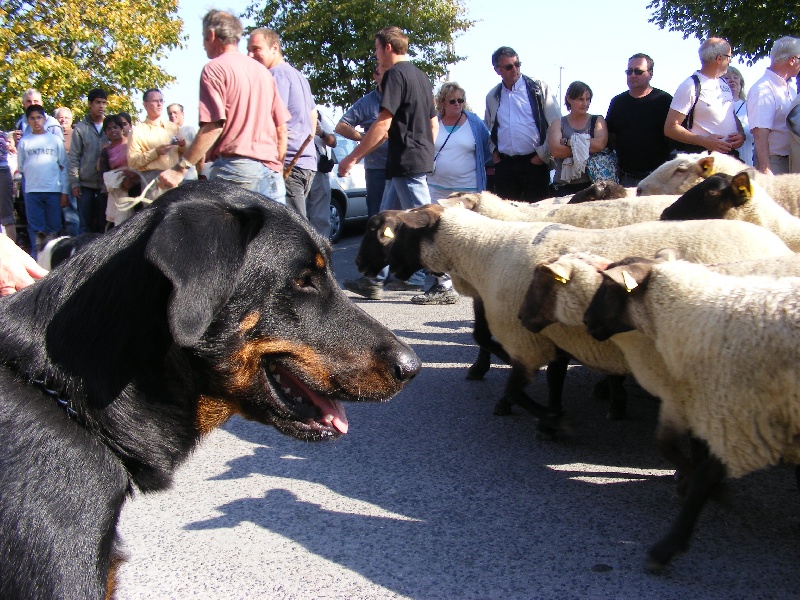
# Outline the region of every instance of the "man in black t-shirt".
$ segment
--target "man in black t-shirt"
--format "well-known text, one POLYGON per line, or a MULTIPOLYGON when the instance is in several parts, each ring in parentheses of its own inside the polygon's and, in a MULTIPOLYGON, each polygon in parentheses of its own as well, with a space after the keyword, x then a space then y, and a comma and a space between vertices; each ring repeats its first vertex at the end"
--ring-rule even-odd
MULTIPOLYGON (((376 119, 354 150, 339 163, 338 176, 345 177, 356 162, 376 148, 388 135, 387 181, 380 210, 414 208, 431 203, 426 174, 433 171, 434 143, 438 130, 438 121, 433 99, 432 85, 428 77, 407 59, 408 37, 397 27, 389 26, 375 34, 375 55, 378 63, 383 69, 381 109, 376 119)), ((377 280, 359 279, 345 282, 345 288, 370 299, 382 298, 384 280, 389 273, 386 269, 377 280)), ((453 290, 440 290, 435 286, 436 303, 453 303, 457 297, 453 290)), ((421 285, 424 279, 420 272, 408 282, 413 285, 421 285)))
POLYGON ((606 119, 609 135, 609 147, 616 149, 620 170, 620 183, 627 187, 634 187, 651 172, 667 160, 672 149, 670 140, 664 135, 664 124, 672 99, 671 95, 650 85, 653 74, 653 59, 646 54, 636 53, 629 60, 626 72, 629 91, 616 96, 611 100, 606 119))

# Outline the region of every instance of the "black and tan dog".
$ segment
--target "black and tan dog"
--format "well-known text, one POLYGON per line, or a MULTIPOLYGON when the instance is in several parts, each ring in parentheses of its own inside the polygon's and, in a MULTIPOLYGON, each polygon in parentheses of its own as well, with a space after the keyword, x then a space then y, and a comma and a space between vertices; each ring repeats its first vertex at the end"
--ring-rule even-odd
POLYGON ((347 299, 332 276, 329 247, 293 211, 233 186, 201 182, 174 189, 119 228, 91 244, 38 283, 0 302, 0 598, 98 598, 113 594, 117 522, 124 499, 135 489, 145 492, 167 488, 174 470, 204 435, 235 414, 273 426, 301 440, 332 439, 347 431, 347 421, 340 401, 387 401, 418 373, 420 364, 413 351, 347 299))

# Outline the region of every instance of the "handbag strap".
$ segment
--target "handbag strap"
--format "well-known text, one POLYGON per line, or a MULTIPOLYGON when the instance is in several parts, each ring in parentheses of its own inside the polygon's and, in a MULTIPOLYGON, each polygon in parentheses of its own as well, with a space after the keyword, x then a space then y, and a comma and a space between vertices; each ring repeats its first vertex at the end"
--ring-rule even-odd
MULTIPOLYGON (((450 130, 444 142, 439 150, 434 157, 434 162, 436 160, 443 149, 446 145, 450 137, 455 130, 455 128, 459 123, 461 119, 461 116, 464 116, 464 112, 462 111, 457 122, 453 126, 454 129, 450 130)), ((445 125, 442 123, 443 127, 445 125)))

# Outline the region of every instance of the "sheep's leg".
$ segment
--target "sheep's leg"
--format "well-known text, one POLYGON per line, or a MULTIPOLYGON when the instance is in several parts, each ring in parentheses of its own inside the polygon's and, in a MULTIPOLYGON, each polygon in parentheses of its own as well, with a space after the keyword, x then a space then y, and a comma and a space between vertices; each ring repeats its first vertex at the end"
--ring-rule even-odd
POLYGON ((726 471, 724 466, 714 455, 709 455, 707 459, 700 465, 692 476, 689 485, 687 498, 677 518, 669 532, 665 537, 651 548, 648 554, 648 569, 653 572, 659 572, 679 553, 688 549, 689 541, 701 511, 715 487, 721 483, 725 476, 726 471))
POLYGON ((483 303, 480 299, 473 299, 474 320, 473 337, 479 348, 478 356, 473 364, 469 367, 466 379, 471 380, 481 380, 490 368, 492 354, 496 355, 500 360, 508 364, 510 361, 508 354, 497 341, 493 339, 485 314, 485 309, 483 303))
MULTIPOLYGON (((514 404, 518 404, 530 412, 536 411, 536 407, 529 407, 526 405, 531 403, 540 406, 534 402, 525 394, 524 389, 528 382, 526 371, 524 367, 516 363, 512 363, 511 371, 503 395, 494 407, 494 414, 498 416, 506 416, 512 414, 512 408, 514 404)), ((543 412, 545 407, 540 407, 543 412)))
POLYGON ((699 452, 693 445, 692 450, 692 458, 687 458, 679 446, 679 442, 683 438, 684 432, 664 425, 660 425, 656 434, 656 447, 659 454, 675 466, 678 472, 679 477, 688 481, 692 478, 697 465, 702 464, 706 457, 701 460, 695 461, 694 459, 700 457, 699 452))
POLYGON ((609 384, 610 406, 606 418, 610 420, 619 420, 626 418, 627 406, 627 392, 623 386, 625 379, 625 375, 609 375, 607 379, 609 384))

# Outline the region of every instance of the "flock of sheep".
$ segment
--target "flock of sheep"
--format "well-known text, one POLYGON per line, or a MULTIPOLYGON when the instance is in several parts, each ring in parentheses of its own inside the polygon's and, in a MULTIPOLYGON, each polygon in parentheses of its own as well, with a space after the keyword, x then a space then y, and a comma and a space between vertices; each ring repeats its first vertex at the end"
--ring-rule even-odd
POLYGON ((715 153, 680 156, 657 169, 634 190, 600 186, 600 193, 618 198, 573 204, 556 199, 533 204, 505 201, 489 193, 454 195, 442 203, 407 211, 386 211, 371 218, 356 261, 361 272, 371 276, 388 264, 397 277, 406 278, 422 267, 450 275, 458 292, 474 299, 475 338, 481 350, 467 377, 482 378, 494 354, 512 366, 506 389, 495 411, 504 414, 516 403, 538 417, 542 436, 555 436, 565 425, 560 398, 570 358, 608 375, 609 418, 623 418, 627 400, 621 382, 631 374, 643 388, 662 400, 656 437, 658 451, 676 466, 684 506, 668 534, 648 551, 648 567, 657 572, 688 547, 693 527, 706 500, 725 477, 737 477, 785 461, 800 465, 800 295, 800 175, 767 176, 750 170, 733 158, 715 153), (525 385, 546 365, 550 397, 544 405, 526 395, 525 385), (692 440, 689 457, 682 448, 687 436, 692 440))

